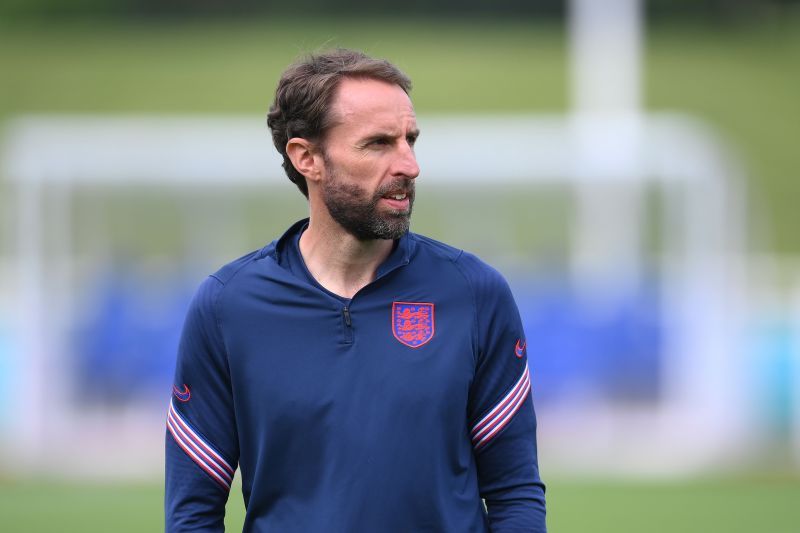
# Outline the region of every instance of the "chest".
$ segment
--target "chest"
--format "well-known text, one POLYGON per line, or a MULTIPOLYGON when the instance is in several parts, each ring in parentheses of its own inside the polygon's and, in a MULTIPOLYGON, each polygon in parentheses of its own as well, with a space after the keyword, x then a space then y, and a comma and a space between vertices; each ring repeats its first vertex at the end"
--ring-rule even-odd
POLYGON ((385 290, 357 296, 348 305, 322 293, 297 294, 295 300, 262 298, 254 299, 227 317, 223 330, 229 357, 232 385, 243 412, 249 413, 248 418, 275 427, 301 427, 308 424, 380 424, 382 419, 390 419, 396 424, 435 423, 463 418, 474 371, 474 318, 468 295, 434 288, 401 291, 385 290))

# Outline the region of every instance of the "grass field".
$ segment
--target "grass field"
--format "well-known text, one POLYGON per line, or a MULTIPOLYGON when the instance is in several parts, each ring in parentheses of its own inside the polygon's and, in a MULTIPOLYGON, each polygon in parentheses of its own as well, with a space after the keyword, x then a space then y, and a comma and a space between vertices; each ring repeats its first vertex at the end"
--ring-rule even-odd
MULTIPOLYGON (((415 79, 414 99, 419 113, 466 112, 561 112, 569 106, 568 43, 562 27, 555 23, 437 20, 264 20, 247 21, 146 23, 92 22, 31 26, 0 23, 0 70, 5 74, 0 89, 0 120, 23 113, 226 113, 265 114, 279 72, 299 53, 327 45, 353 46, 393 59, 415 79)), ((800 152, 797 148, 800 126, 800 16, 788 16, 732 26, 657 26, 649 29, 644 57, 644 100, 649 109, 689 112, 708 121, 741 152, 749 173, 752 204, 761 219, 761 246, 780 252, 800 252, 796 199, 800 197, 800 152)))
MULTIPOLYGON (((548 526, 553 533, 673 533, 797 533, 800 520, 800 482, 789 480, 728 479, 709 481, 657 483, 553 481, 548 486, 548 526)), ((162 493, 161 487, 149 485, 72 485, 42 482, 14 484, 0 481, 0 516, 2 531, 10 533, 33 533, 59 531, 137 533, 163 530, 162 493)), ((228 504, 227 531, 240 531, 243 520, 243 509, 240 492, 235 489, 228 504)))

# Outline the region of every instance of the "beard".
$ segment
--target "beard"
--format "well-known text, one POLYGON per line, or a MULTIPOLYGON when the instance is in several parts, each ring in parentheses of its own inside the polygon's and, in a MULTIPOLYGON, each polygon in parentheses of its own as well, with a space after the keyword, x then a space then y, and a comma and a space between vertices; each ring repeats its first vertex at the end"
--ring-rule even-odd
POLYGON ((365 189, 354 183, 343 180, 340 172, 326 159, 325 165, 328 176, 323 185, 322 192, 323 200, 332 218, 346 231, 360 241, 383 239, 388 240, 398 239, 408 231, 415 193, 414 179, 399 178, 378 188, 371 196, 365 189), (408 210, 379 210, 378 205, 381 198, 390 192, 405 193, 409 201, 408 210))

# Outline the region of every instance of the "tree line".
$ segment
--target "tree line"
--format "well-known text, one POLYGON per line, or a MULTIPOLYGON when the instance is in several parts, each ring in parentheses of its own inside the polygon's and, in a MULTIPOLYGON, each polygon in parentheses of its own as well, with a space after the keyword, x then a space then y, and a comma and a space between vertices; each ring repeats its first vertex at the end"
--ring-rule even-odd
MULTIPOLYGON (((317 14, 321 16, 426 16, 467 18, 471 17, 498 18, 529 16, 539 19, 559 19, 566 16, 569 0, 430 0, 411 0, 377 3, 372 0, 294 0, 290 2, 274 0, 68 0, 1 0, 0 15, 4 19, 58 19, 66 17, 128 17, 152 18, 225 16, 229 18, 261 16, 266 17, 317 14)), ((644 0, 648 16, 652 18, 711 18, 715 20, 747 19, 754 16, 781 14, 788 10, 797 11, 800 0, 644 0)))

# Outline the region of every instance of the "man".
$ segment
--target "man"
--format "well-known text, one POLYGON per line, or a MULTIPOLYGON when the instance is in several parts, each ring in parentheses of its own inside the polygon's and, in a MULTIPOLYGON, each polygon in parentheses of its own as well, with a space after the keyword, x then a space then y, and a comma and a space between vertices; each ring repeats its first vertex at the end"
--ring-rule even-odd
POLYGON ((313 55, 289 68, 281 79, 267 120, 288 176, 308 198, 310 218, 297 223, 274 242, 223 267, 201 285, 188 313, 180 346, 166 441, 166 525, 168 531, 222 531, 225 504, 235 468, 240 467, 246 508, 245 532, 545 532, 544 487, 538 475, 533 409, 523 329, 510 290, 499 274, 473 256, 408 231, 419 168, 413 150, 419 132, 409 95, 410 80, 392 64, 346 49, 313 55))

